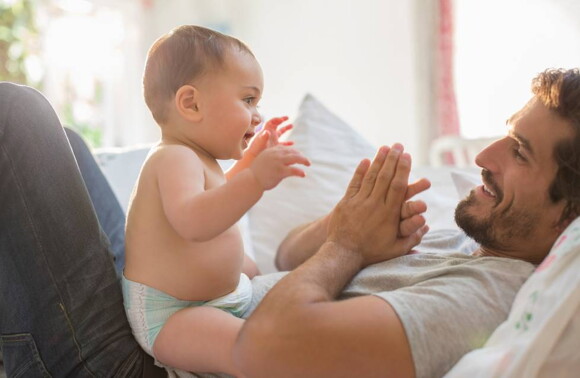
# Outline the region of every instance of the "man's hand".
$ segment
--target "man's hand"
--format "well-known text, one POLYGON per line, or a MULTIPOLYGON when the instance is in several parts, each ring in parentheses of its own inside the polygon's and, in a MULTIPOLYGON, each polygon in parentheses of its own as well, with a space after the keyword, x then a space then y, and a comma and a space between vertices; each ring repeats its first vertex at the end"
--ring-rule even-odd
MULTIPOLYGON (((401 213, 408 189, 408 180, 411 164, 410 155, 403 153, 402 145, 396 144, 391 148, 381 147, 369 168, 369 161, 365 159, 359 165, 348 187, 345 195, 333 211, 329 221, 328 240, 356 253, 360 254, 362 267, 406 254, 413 247, 418 244, 428 229, 424 224, 424 219, 411 216, 406 223, 401 221, 401 213)), ((411 202, 404 211, 413 215, 413 206, 419 206, 420 202, 411 202)))

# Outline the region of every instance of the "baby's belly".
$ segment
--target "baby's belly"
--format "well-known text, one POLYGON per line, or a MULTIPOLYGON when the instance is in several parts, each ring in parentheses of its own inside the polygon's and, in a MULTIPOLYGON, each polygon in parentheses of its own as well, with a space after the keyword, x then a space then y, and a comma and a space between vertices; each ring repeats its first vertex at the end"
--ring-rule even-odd
POLYGON ((150 261, 145 264, 138 264, 146 270, 141 273, 148 281, 136 280, 162 291, 178 299, 196 301, 214 299, 232 292, 237 286, 241 272, 244 255, 241 237, 226 234, 207 242, 199 243, 178 242, 168 243, 164 246, 159 245, 144 253, 142 262, 145 263, 145 259, 150 261))

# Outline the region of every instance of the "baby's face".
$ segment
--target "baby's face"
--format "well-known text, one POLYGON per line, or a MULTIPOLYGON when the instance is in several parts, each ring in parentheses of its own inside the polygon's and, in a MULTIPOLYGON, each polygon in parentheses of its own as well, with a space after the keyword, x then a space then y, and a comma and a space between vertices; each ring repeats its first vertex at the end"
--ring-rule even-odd
POLYGON ((227 55, 224 69, 211 73, 201 80, 198 86, 200 97, 200 108, 203 117, 202 121, 204 129, 203 148, 216 159, 240 159, 244 150, 248 145, 249 139, 255 134, 255 128, 261 123, 261 117, 257 109, 263 90, 263 74, 260 66, 254 57, 243 51, 234 50, 227 55))

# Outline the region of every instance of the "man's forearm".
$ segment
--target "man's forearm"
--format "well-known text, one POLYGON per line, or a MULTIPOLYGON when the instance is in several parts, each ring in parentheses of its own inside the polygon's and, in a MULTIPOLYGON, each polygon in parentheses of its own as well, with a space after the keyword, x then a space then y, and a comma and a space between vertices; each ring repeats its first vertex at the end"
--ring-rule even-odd
POLYGON ((278 249, 275 261, 276 266, 280 271, 285 271, 294 269, 316 253, 325 241, 327 237, 327 225, 329 215, 309 223, 298 227, 290 232, 281 243, 278 249))
MULTIPOLYGON (((362 267, 362 259, 360 254, 346 249, 334 242, 326 242, 315 255, 277 283, 264 298, 258 307, 244 325, 238 337, 234 353, 239 364, 246 373, 254 376, 280 376, 280 366, 287 366, 294 358, 303 359, 304 344, 312 345, 305 337, 306 324, 314 321, 316 317, 312 311, 317 304, 331 303, 362 267), (293 341, 289 341, 288 335, 292 335, 293 341)), ((328 340, 321 337, 315 341, 323 349, 328 348, 328 340)), ((311 371, 316 371, 318 362, 314 362, 306 364, 311 371)), ((285 371, 292 372, 292 368, 285 371)), ((302 360, 299 365, 305 364, 302 360)), ((324 364, 322 357, 320 363, 324 364)))
MULTIPOLYGON (((270 292, 277 302, 289 304, 306 304, 312 302, 333 300, 362 267, 362 259, 359 253, 348 250, 335 242, 324 242, 317 253, 279 282, 270 292)), ((270 294, 262 302, 264 308, 269 303, 267 299, 270 294)))

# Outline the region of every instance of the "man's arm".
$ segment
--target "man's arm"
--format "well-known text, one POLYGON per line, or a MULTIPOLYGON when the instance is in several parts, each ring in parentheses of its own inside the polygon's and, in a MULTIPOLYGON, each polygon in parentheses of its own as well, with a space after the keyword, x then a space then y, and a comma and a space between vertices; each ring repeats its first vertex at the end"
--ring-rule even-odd
POLYGON ((373 296, 363 296, 336 302, 331 302, 343 286, 358 270, 358 261, 352 260, 355 255, 332 244, 325 244, 317 254, 278 283, 264 299, 262 303, 244 325, 237 342, 234 357, 244 373, 253 377, 345 377, 362 376, 367 377, 380 376, 413 377, 414 369, 409 344, 401 323, 392 307, 383 299, 373 296))
POLYGON ((427 230, 424 225, 405 238, 398 235, 401 205, 404 201, 411 159, 405 155, 399 160, 400 150, 394 148, 387 156, 388 149, 381 148, 371 166, 365 161, 358 167, 345 196, 339 203, 330 218, 327 240, 313 257, 282 279, 267 295, 242 328, 234 349, 234 358, 244 373, 250 376, 276 377, 339 376, 413 376, 414 370, 408 341, 401 323, 391 306, 380 298, 365 296, 337 302, 333 301, 343 288, 362 267, 404 254, 417 244, 427 230))
POLYGON ((304 262, 318 251, 326 239, 328 235, 327 231, 330 214, 325 216, 314 221, 297 227, 289 232, 278 248, 275 259, 276 268, 281 271, 292 270, 304 262))

